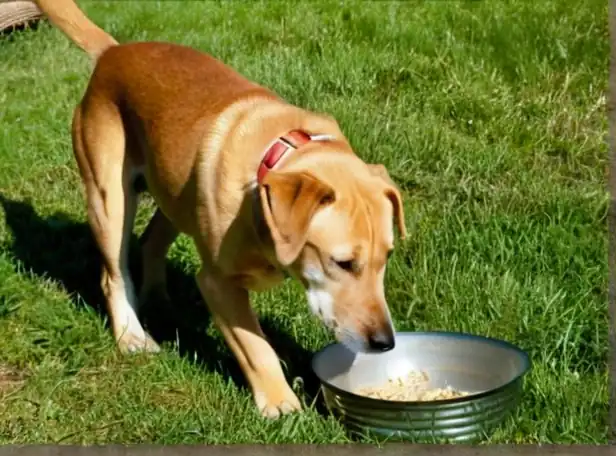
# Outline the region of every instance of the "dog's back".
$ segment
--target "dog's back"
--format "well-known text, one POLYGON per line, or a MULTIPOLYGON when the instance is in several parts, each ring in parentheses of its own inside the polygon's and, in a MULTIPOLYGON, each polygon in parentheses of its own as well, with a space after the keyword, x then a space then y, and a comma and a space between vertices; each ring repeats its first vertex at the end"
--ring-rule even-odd
POLYGON ((204 109, 210 114, 216 114, 237 99, 244 99, 250 95, 259 95, 271 98, 276 97, 273 93, 243 77, 221 62, 211 56, 188 47, 169 43, 153 42, 136 42, 113 47, 107 50, 98 61, 89 85, 99 93, 104 93, 119 104, 131 107, 145 121, 155 118, 167 118, 171 122, 180 115, 182 124, 191 124, 204 114, 204 109))

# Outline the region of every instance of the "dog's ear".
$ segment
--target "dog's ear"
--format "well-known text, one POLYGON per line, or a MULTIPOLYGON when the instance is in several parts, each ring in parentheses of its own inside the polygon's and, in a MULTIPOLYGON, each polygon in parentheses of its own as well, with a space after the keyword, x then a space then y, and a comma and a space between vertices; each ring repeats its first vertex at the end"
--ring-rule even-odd
POLYGON ((381 178, 386 183, 386 195, 392 203, 394 211, 394 218, 397 224, 400 238, 404 240, 407 235, 407 231, 405 223, 405 219, 401 193, 398 187, 391 178, 385 166, 381 164, 369 164, 368 167, 373 176, 381 178))
POLYGON ((333 202, 335 195, 333 188, 309 174, 301 172, 289 172, 283 173, 270 171, 265 177, 260 188, 260 196, 261 206, 266 223, 270 231, 278 260, 281 264, 287 266, 295 260, 306 242, 308 228, 311 220, 317 210, 324 205, 333 202))

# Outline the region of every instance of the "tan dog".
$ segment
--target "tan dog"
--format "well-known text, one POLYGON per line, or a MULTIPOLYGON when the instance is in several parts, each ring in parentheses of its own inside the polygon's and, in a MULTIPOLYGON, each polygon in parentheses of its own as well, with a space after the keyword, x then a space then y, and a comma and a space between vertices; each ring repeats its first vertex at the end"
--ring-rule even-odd
POLYGON ((401 195, 382 165, 368 165, 358 158, 333 119, 295 107, 207 55, 187 47, 156 42, 120 44, 90 21, 71 0, 36 0, 41 9, 55 25, 97 62, 83 99, 74 112, 72 132, 74 152, 86 191, 89 223, 105 262, 101 282, 115 338, 121 351, 159 350, 138 319, 138 301, 128 270, 127 249, 137 203, 134 180, 143 175, 158 208, 143 236, 143 284, 139 301, 144 301, 152 292, 166 293, 165 260, 168 249, 181 231, 193 239, 203 264, 196 278, 203 297, 249 383, 258 409, 264 416, 275 417, 301 408, 299 401, 285 379, 279 359, 267 340, 251 307, 248 290, 264 290, 282 281, 285 271, 305 286, 310 307, 336 335, 337 339, 357 351, 385 351, 394 347, 394 331, 384 293, 383 281, 387 259, 394 246, 394 219, 402 238, 406 233, 401 195))

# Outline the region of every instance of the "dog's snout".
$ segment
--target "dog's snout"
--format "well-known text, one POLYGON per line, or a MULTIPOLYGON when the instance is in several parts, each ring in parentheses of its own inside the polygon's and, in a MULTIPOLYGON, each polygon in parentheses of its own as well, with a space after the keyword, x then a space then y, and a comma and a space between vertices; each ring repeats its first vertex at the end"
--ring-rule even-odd
POLYGON ((379 331, 371 334, 368 341, 371 350, 381 352, 385 352, 391 350, 395 347, 395 339, 394 334, 390 331, 379 331))

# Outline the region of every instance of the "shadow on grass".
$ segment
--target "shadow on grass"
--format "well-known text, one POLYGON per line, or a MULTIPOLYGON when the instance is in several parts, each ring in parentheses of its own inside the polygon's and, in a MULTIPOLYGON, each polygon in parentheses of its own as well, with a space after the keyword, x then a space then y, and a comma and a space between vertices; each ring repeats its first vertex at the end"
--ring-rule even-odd
POLYGON ((22 33, 30 31, 34 31, 38 29, 41 19, 39 18, 34 18, 29 20, 9 26, 5 27, 4 29, 0 29, 0 38, 4 40, 13 41, 15 37, 22 33))
MULTIPOLYGON (((61 284, 71 296, 73 303, 79 308, 85 304, 93 308, 103 317, 107 315, 99 282, 101 269, 100 255, 87 224, 76 222, 65 214, 58 213, 46 218, 39 216, 28 202, 10 200, 0 194, 0 202, 5 212, 6 222, 13 235, 13 242, 7 248, 26 270, 42 278, 51 279, 61 284)), ((142 318, 153 338, 160 343, 176 343, 180 356, 185 356, 209 370, 221 373, 226 379, 231 378, 237 386, 243 388, 247 386, 238 364, 222 340, 213 338, 204 332, 210 323, 210 315, 200 295, 194 278, 172 262, 168 262, 168 276, 169 294, 174 305, 154 300, 146 305, 142 318)), ((318 393, 319 383, 310 368, 311 353, 299 345, 293 338, 278 329, 267 319, 262 319, 261 325, 279 356, 286 364, 288 381, 298 376, 304 380, 303 393, 309 405, 318 393)), ((135 286, 139 289, 141 265, 137 238, 134 234, 131 240, 130 267, 135 286)), ((327 413, 320 401, 316 402, 317 409, 322 415, 327 413)))

